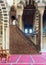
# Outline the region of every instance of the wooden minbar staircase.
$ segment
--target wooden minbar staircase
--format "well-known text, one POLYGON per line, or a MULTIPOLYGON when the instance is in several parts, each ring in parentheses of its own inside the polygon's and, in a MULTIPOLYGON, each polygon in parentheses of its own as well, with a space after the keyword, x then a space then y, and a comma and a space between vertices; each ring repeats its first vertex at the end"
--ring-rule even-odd
POLYGON ((13 54, 35 54, 39 53, 39 52, 36 47, 34 43, 24 34, 25 33, 21 31, 18 27, 14 25, 10 25, 10 53, 13 54))

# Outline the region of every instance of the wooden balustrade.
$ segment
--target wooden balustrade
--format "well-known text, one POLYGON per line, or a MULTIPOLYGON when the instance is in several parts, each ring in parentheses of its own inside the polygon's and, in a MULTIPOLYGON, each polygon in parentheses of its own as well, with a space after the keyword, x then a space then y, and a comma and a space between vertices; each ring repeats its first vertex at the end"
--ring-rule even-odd
POLYGON ((7 49, 3 50, 1 46, 0 51, 0 60, 2 61, 3 58, 5 58, 5 61, 8 61, 10 56, 9 51, 9 49, 7 49))

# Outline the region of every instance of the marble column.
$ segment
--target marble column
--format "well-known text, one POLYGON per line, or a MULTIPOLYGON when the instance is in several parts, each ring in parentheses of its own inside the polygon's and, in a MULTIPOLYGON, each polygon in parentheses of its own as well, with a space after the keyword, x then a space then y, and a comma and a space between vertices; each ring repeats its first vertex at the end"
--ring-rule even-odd
POLYGON ((19 27, 23 32, 23 24, 22 19, 23 9, 23 5, 22 4, 18 4, 17 9, 17 13, 18 19, 19 27))
POLYGON ((6 30, 6 49, 9 49, 9 27, 7 27, 6 30))
POLYGON ((19 27, 23 32, 23 27, 22 16, 20 15, 18 17, 19 27))
POLYGON ((2 43, 2 48, 5 49, 5 45, 4 34, 4 20, 3 22, 3 31, 2 40, 3 38, 2 43))
POLYGON ((43 37, 42 38, 43 34, 43 17, 44 11, 44 7, 40 7, 38 8, 41 16, 41 23, 40 21, 41 27, 41 44, 40 42, 41 46, 41 52, 43 48, 43 41, 42 43, 43 37))

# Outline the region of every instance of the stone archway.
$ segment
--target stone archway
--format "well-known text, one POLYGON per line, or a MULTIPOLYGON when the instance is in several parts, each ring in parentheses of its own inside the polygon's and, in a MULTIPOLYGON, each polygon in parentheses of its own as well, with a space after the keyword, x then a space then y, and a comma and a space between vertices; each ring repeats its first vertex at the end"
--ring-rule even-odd
POLYGON ((2 22, 2 42, 1 40, 2 44, 1 44, 3 49, 6 49, 8 47, 6 46, 10 44, 8 43, 7 45, 7 41, 6 43, 7 39, 7 34, 8 36, 7 32, 7 28, 10 26, 7 25, 9 25, 8 21, 9 23, 8 18, 9 20, 7 8, 6 4, 4 0, 0 0, 0 13, 1 17, 0 21, 2 22))

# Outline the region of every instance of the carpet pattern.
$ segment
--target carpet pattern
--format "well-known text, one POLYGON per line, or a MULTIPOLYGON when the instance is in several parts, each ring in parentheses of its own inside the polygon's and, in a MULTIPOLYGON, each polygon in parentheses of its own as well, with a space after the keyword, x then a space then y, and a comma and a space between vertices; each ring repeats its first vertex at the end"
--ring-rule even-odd
POLYGON ((11 55, 8 61, 6 63, 4 57, 1 62, 1 59, 0 61, 0 65, 46 65, 46 54, 42 53, 44 54, 38 55, 11 55))

